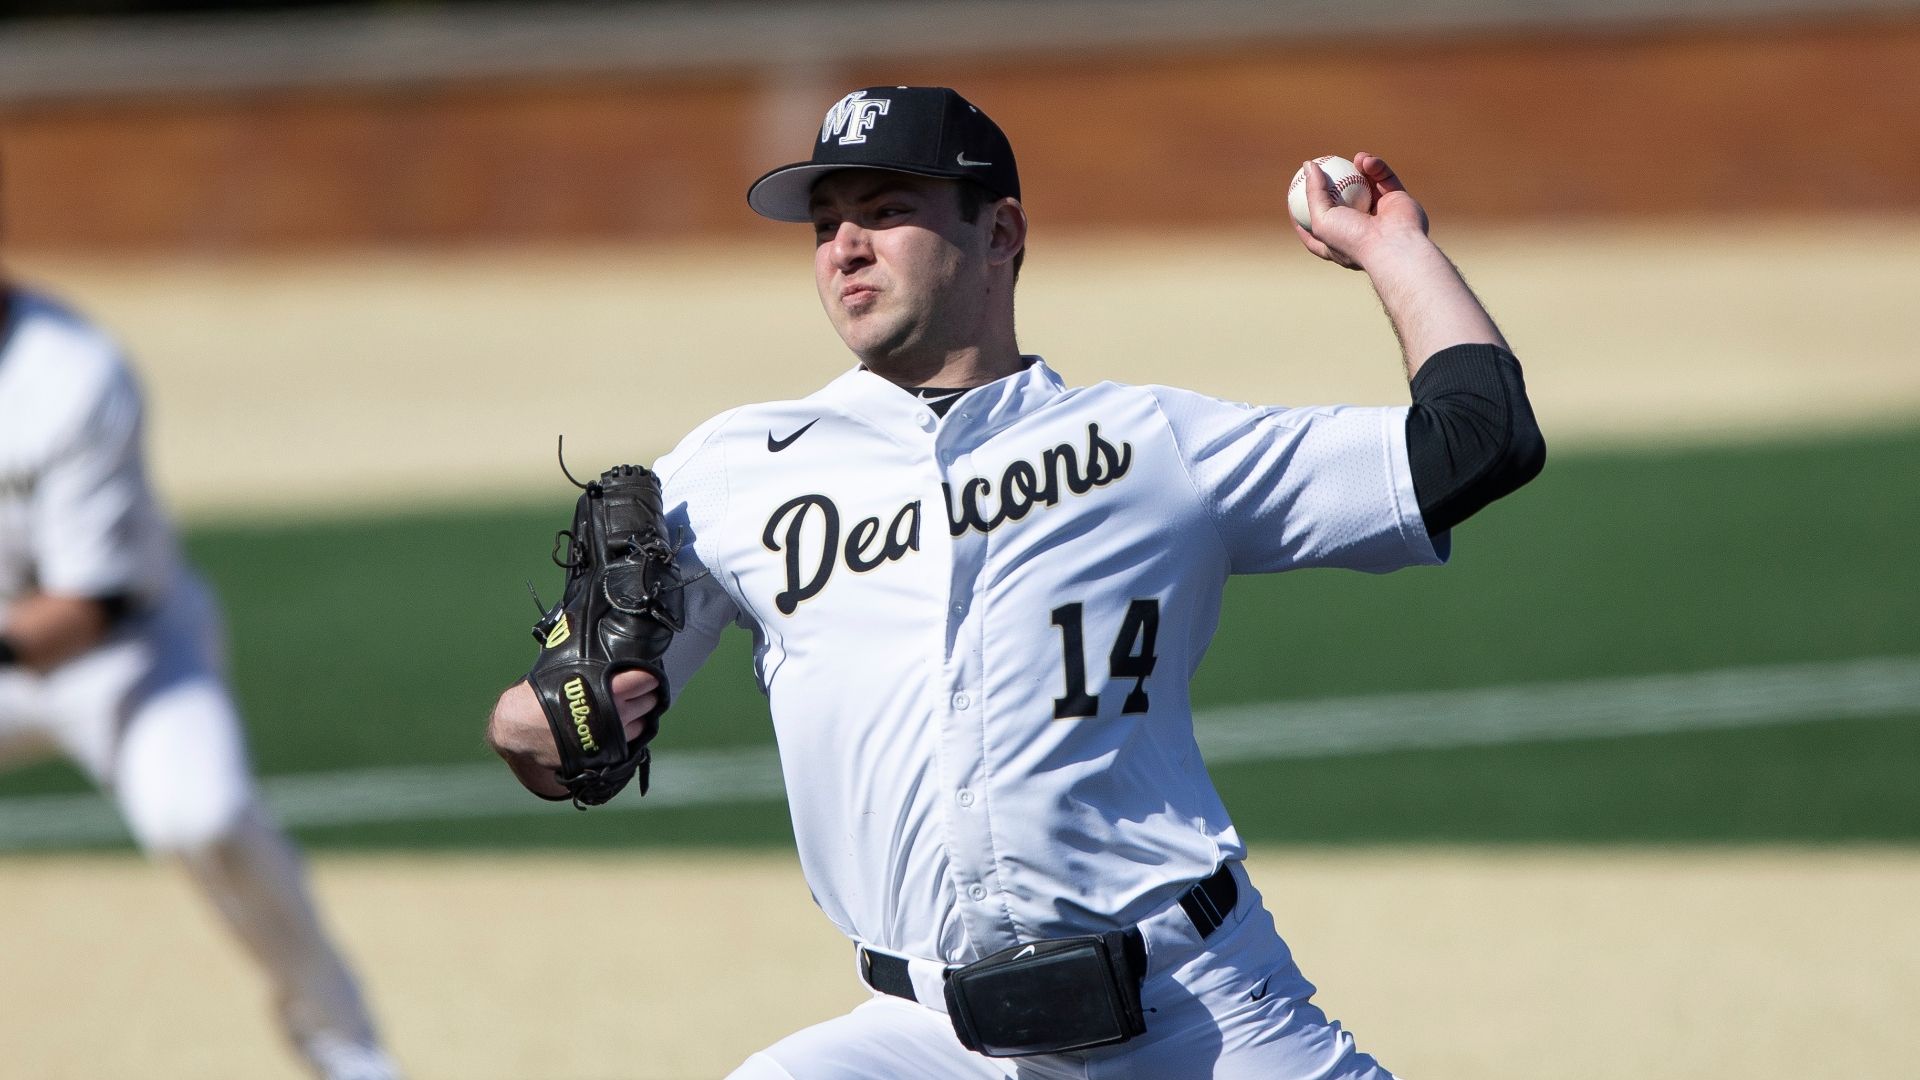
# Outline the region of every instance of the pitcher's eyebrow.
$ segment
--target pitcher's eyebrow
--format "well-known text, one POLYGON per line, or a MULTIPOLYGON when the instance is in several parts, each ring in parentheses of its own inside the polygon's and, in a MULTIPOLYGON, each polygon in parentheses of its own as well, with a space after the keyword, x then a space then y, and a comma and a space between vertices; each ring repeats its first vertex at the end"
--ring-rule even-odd
MULTIPOLYGON (((865 203, 885 195, 903 192, 911 192, 917 188, 907 179, 896 176, 876 177, 871 185, 854 196, 853 201, 857 203, 865 203)), ((827 200, 816 194, 809 201, 809 213, 816 213, 827 200)))

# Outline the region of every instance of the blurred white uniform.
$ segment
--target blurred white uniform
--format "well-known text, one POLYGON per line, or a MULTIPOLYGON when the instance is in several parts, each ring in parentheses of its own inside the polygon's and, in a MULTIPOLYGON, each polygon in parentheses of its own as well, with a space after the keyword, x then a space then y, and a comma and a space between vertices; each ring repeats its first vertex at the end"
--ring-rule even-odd
POLYGON ((354 981, 317 922, 294 848, 260 806, 249 773, 241 726, 223 677, 222 630, 212 597, 178 553, 172 529, 146 482, 139 391, 111 339, 49 299, 15 288, 0 339, 0 635, 11 603, 32 593, 125 598, 129 610, 101 644, 41 676, 18 666, 0 666, 0 763, 62 751, 113 798, 144 851, 179 857, 273 981, 287 1035, 319 1074, 329 1080, 375 1080, 396 1075, 377 1042, 354 981))

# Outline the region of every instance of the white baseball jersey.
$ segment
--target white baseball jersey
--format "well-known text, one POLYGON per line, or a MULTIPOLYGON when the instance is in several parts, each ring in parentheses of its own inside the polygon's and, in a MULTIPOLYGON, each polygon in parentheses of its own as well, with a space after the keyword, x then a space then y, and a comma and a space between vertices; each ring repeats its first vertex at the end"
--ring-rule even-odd
POLYGON ((1120 928, 1161 907, 1244 849, 1203 767, 1193 731, 1187 685, 1215 630, 1227 575, 1325 565, 1375 571, 1442 561, 1421 520, 1407 463, 1404 408, 1249 408, 1166 387, 1107 384, 1071 390, 1037 357, 1020 373, 966 392, 943 418, 888 380, 857 368, 804 400, 741 407, 706 423, 659 463, 671 516, 690 538, 684 556, 711 571, 692 596, 690 624, 666 659, 672 686, 684 686, 729 620, 753 630, 758 679, 769 697, 800 857, 817 904, 853 940, 905 955, 958 963, 1033 939, 1120 928))
POLYGON ((152 604, 172 586, 178 565, 172 533, 148 488, 141 449, 141 410, 138 389, 111 338, 56 303, 26 290, 14 291, 9 322, 0 335, 0 605, 31 590, 87 596, 125 595, 152 604))

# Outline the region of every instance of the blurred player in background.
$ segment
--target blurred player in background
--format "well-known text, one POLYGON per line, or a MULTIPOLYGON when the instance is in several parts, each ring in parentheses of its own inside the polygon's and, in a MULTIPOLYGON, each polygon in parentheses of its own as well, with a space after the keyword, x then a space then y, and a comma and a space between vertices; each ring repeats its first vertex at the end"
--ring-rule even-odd
POLYGON ((138 387, 106 334, 50 299, 0 278, 0 764, 62 752, 112 797, 142 850, 178 859, 273 983, 284 1032, 323 1080, 388 1080, 399 1074, 378 1040, 354 979, 318 922, 297 851, 267 813, 252 784, 240 721, 224 681, 222 628, 212 596, 178 553, 172 528, 147 483, 138 387))

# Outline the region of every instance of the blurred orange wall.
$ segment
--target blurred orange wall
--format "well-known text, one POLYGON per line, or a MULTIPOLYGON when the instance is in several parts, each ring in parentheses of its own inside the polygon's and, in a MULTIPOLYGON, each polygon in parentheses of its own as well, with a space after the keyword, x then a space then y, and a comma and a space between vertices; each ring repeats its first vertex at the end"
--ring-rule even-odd
POLYGON ((906 81, 953 84, 1001 121, 1019 150, 1030 208, 1053 229, 1220 227, 1272 214, 1272 204, 1302 157, 1367 148, 1388 157, 1423 197, 1455 217, 1525 221, 1634 215, 1787 215, 1826 211, 1920 211, 1920 17, 1894 16, 1834 23, 1782 21, 1701 28, 1238 43, 1219 47, 953 59, 806 71, 597 76, 0 104, 7 244, 19 250, 198 254, 473 245, 677 241, 707 235, 760 235, 741 194, 764 168, 807 154, 814 117, 848 87, 906 81))

